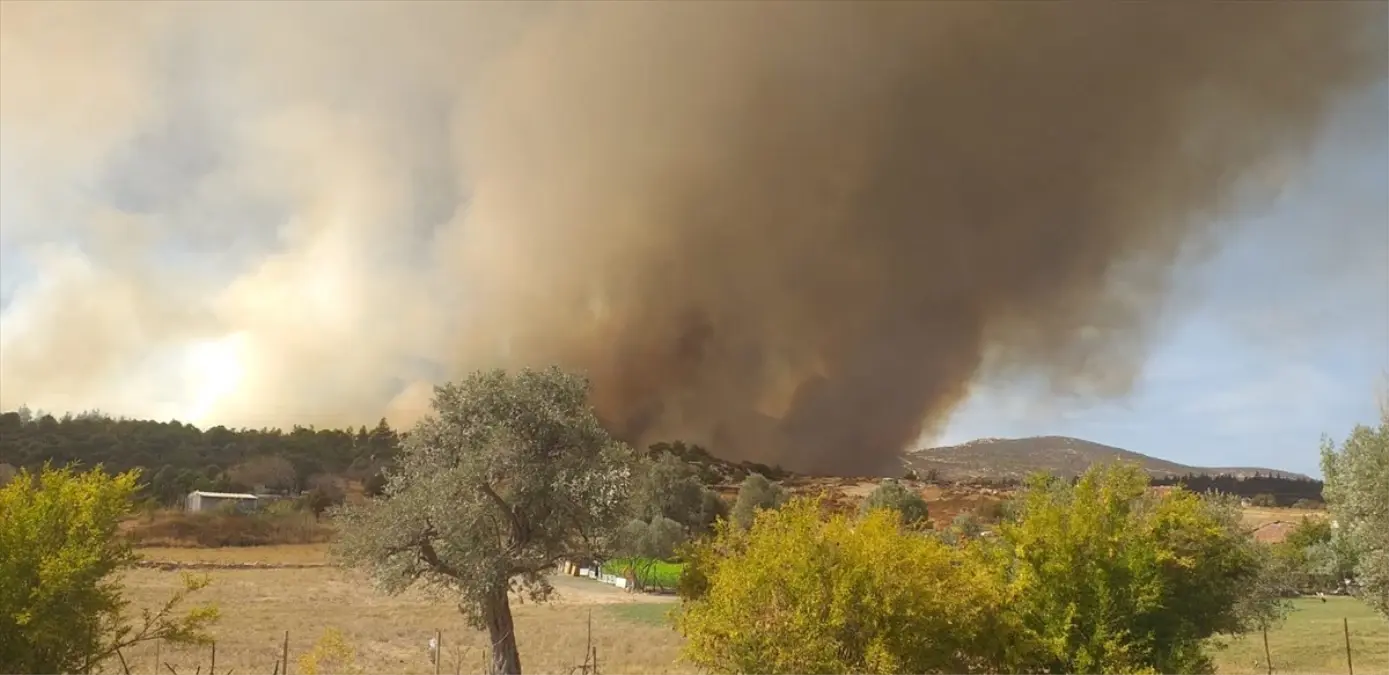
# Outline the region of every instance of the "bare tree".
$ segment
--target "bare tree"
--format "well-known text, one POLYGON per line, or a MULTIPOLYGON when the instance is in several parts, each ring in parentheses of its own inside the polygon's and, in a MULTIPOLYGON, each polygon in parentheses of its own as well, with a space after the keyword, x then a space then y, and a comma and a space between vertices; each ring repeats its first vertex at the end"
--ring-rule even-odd
POLYGON ((586 379, 554 370, 477 373, 458 383, 436 388, 432 415, 418 423, 403 444, 397 469, 389 475, 382 497, 335 511, 342 531, 336 552, 348 563, 368 569, 385 590, 396 594, 418 583, 456 592, 460 611, 472 626, 490 632, 491 672, 507 675, 521 674, 508 591, 522 591, 535 600, 544 600, 552 590, 544 574, 563 558, 595 556, 624 520, 635 453, 606 434, 587 402, 588 386, 586 379))

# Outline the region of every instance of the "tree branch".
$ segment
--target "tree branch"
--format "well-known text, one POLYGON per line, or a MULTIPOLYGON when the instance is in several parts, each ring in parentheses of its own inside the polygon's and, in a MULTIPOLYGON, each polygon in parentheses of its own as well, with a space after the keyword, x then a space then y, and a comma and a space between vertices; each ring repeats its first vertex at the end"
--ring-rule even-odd
POLYGON ((510 537, 510 548, 514 552, 520 549, 528 538, 525 525, 518 513, 485 482, 480 482, 479 488, 508 518, 511 526, 510 537))

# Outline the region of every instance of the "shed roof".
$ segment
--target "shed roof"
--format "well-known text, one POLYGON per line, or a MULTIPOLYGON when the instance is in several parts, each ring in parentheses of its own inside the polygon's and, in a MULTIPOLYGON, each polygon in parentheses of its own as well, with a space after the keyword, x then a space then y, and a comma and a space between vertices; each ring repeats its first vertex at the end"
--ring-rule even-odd
POLYGON ((247 499, 254 500, 259 498, 255 495, 246 493, 230 493, 203 491, 194 491, 190 495, 197 495, 205 497, 232 499, 247 499))

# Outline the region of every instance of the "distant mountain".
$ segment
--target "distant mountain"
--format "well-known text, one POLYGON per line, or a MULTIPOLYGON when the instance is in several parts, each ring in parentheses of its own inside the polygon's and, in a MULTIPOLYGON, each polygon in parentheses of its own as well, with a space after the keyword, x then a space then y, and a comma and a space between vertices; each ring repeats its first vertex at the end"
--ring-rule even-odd
POLYGON ((945 480, 1023 478, 1034 472, 1044 472, 1066 477, 1077 475, 1095 463, 1119 460, 1138 463, 1152 476, 1160 478, 1190 474, 1252 476, 1257 472, 1262 475, 1293 479, 1309 479, 1306 475, 1258 467, 1198 467, 1185 465, 1098 443, 1069 437, 1046 436, 1011 439, 985 438, 958 445, 923 449, 909 452, 905 459, 906 466, 924 475, 927 471, 935 470, 940 478, 945 480))

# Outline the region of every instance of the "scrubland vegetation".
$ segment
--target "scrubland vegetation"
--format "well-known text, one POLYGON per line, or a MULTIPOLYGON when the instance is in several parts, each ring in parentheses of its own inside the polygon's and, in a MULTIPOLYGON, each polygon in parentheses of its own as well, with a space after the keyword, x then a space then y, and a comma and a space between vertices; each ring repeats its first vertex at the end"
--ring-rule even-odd
MULTIPOLYGON (((1351 592, 1370 613, 1353 642, 1365 655, 1356 672, 1373 672, 1386 653, 1385 544, 1389 417, 1323 449, 1331 519, 1307 518, 1277 545, 1253 539, 1235 498, 1176 489, 1152 490, 1146 475, 1131 465, 1097 465, 1074 482, 1037 475, 1002 505, 933 524, 925 501, 907 485, 887 480, 852 509, 822 495, 793 495, 759 472, 748 473, 731 507, 714 492, 711 473, 669 452, 638 453, 610 438, 588 409, 586 382, 557 370, 481 373, 438 390, 434 413, 406 436, 377 496, 331 508, 320 521, 310 508, 276 507, 259 514, 134 514, 141 476, 57 467, 15 474, 0 494, 0 672, 85 672, 99 666, 114 671, 132 653, 146 660, 152 641, 172 651, 224 636, 223 660, 237 657, 247 670, 271 669, 280 630, 293 629, 298 672, 423 669, 418 649, 392 646, 451 624, 450 644, 477 649, 457 669, 507 673, 561 668, 558 644, 581 661, 592 647, 575 641, 584 622, 565 605, 531 605, 532 600, 579 598, 581 602, 632 602, 622 591, 587 592, 552 573, 561 562, 597 563, 610 574, 633 569, 646 586, 678 587, 679 598, 652 609, 615 609, 596 616, 607 672, 690 670, 719 673, 1078 672, 1200 672, 1248 670, 1251 635, 1289 636, 1289 621, 1313 621, 1319 607, 1290 601, 1301 592, 1351 592), (331 539, 336 569, 227 571, 170 585, 167 572, 136 570, 134 545, 226 545, 331 539), (216 605, 247 603, 221 625, 216 605), (262 589, 235 574, 275 575, 262 589), (620 640, 625 632, 644 636, 640 652, 620 640)), ((1323 666, 1333 663, 1325 647, 1309 647, 1323 666)))

